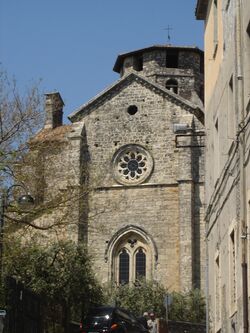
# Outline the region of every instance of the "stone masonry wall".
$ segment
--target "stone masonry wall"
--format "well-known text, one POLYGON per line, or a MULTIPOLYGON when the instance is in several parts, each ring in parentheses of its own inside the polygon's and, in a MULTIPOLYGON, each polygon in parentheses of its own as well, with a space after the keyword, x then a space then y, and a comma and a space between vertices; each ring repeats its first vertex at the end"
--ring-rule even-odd
MULTIPOLYGON (((116 232, 128 225, 140 226, 155 242, 158 252, 158 256, 156 266, 152 267, 153 277, 170 289, 181 290, 191 288, 193 284, 200 284, 201 272, 194 274, 194 263, 192 257, 194 253, 192 241, 197 241, 197 249, 196 254, 201 252, 199 235, 196 227, 196 234, 193 238, 193 225, 194 221, 193 206, 199 195, 194 199, 194 188, 180 187, 180 162, 183 170, 188 169, 189 180, 192 180, 192 158, 197 163, 202 158, 197 150, 184 150, 185 160, 178 158, 183 152, 175 147, 175 135, 173 131, 173 124, 181 121, 182 117, 190 113, 137 81, 134 81, 83 118, 86 128, 86 142, 88 149, 88 168, 90 176, 90 182, 96 189, 89 197, 88 238, 88 245, 93 256, 98 276, 102 282, 107 282, 111 275, 111 261, 105 262, 105 252, 109 241, 116 232), (154 159, 154 168, 150 177, 143 184, 127 187, 119 184, 113 179, 112 164, 112 158, 117 149, 127 144, 138 144, 147 149, 154 159), (128 115, 127 108, 131 105, 136 105, 139 110, 133 115, 128 115), (182 250, 181 260, 182 264, 180 269, 180 245, 182 250), (189 229, 189 233, 184 229, 185 224, 189 229), (183 234, 183 244, 179 241, 183 234), (188 237, 186 244, 184 237, 188 237), (182 217, 180 221, 180 212, 182 217), (188 200, 184 199, 188 196, 188 200)), ((199 177, 194 177, 193 181, 199 181, 199 177)), ((200 222, 196 214, 196 223, 200 222)))
POLYGON ((116 185, 110 167, 112 157, 116 150, 125 144, 136 143, 141 145, 150 151, 154 160, 154 171, 148 182, 153 183, 176 183, 176 173, 178 169, 178 150, 175 150, 175 136, 173 132, 173 123, 179 122, 180 116, 189 112, 184 110, 180 107, 145 87, 139 83, 134 82, 109 101, 99 107, 85 118, 87 140, 90 163, 90 173, 95 181, 101 186, 107 186, 116 185), (136 105, 139 111, 133 116, 128 115, 127 108, 131 105, 136 105))
MULTIPOLYGON (((185 98, 190 99, 192 91, 196 91, 197 94, 200 95, 201 86, 203 86, 203 73, 200 72, 202 58, 199 53, 195 52, 177 50, 179 54, 178 59, 178 68, 166 68, 166 59, 168 50, 160 50, 158 49, 156 50, 144 52, 143 57, 143 69, 138 73, 146 77, 151 78, 165 87, 166 80, 174 78, 178 83, 179 90, 179 94, 185 98)), ((122 75, 127 74, 135 69, 133 65, 136 57, 137 56, 128 56, 124 61, 124 66, 123 70, 122 75)))
POLYGON ((80 199, 85 189, 81 181, 81 165, 80 154, 82 143, 82 139, 81 135, 82 129, 82 125, 76 124, 69 126, 61 126, 54 129, 49 129, 41 130, 33 140, 30 152, 28 156, 27 165, 30 165, 30 171, 26 174, 27 178, 25 182, 31 190, 37 204, 44 205, 45 208, 42 215, 33 222, 45 228, 44 232, 39 230, 39 236, 45 243, 54 239, 70 239, 76 242, 78 241, 79 227, 79 222, 81 214, 81 204, 80 199), (46 229, 47 226, 57 225, 57 227, 46 229), (46 208, 49 203, 50 209, 46 208))
POLYGON ((96 271, 99 279, 103 282, 107 282, 109 274, 109 267, 111 264, 109 261, 105 263, 105 251, 112 236, 120 229, 129 224, 143 228, 155 241, 158 251, 158 258, 155 267, 152 267, 153 271, 153 278, 172 290, 179 290, 180 285, 179 276, 179 236, 178 187, 174 186, 165 186, 153 187, 139 186, 135 188, 117 188, 98 190, 92 196, 90 205, 89 236, 89 248, 94 259, 96 271))

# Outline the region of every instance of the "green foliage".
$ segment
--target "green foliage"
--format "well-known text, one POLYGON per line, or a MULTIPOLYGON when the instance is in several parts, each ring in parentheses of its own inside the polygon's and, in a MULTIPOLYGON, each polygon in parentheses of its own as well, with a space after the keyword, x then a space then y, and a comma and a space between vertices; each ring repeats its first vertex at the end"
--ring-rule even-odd
MULTIPOLYGON (((85 248, 69 241, 62 241, 46 246, 42 246, 35 241, 28 244, 24 244, 20 241, 11 239, 11 241, 6 243, 4 253, 4 274, 11 276, 36 293, 49 299, 50 304, 66 304, 71 311, 71 317, 78 321, 82 313, 85 314, 90 306, 104 304, 114 304, 128 309, 137 316, 141 316, 144 311, 154 311, 157 317, 165 318, 166 314, 166 310, 164 306, 164 298, 169 291, 161 285, 155 282, 142 280, 132 285, 127 284, 119 286, 110 285, 103 289, 105 293, 97 283, 91 268, 91 259, 87 254, 85 248)), ((205 322, 205 301, 199 289, 195 289, 185 293, 172 292, 172 302, 168 309, 168 319, 176 321, 185 321, 198 323, 205 322)))
POLYGON ((206 306, 204 297, 199 289, 194 289, 186 293, 179 293, 175 292, 171 294, 173 298, 172 303, 169 307, 168 316, 170 320, 179 321, 184 321, 198 323, 204 323, 206 319, 206 306))
POLYGON ((50 303, 59 304, 65 304, 71 309, 71 313, 79 320, 82 305, 87 306, 102 303, 102 292, 100 287, 96 281, 91 268, 91 261, 84 248, 69 241, 62 241, 46 246, 42 246, 35 242, 24 245, 20 241, 13 242, 12 240, 11 244, 6 245, 4 253, 5 254, 4 261, 5 274, 13 277, 20 282, 26 287, 38 294, 44 296, 50 300, 50 303))
POLYGON ((106 303, 111 303, 128 309, 137 316, 141 316, 143 312, 148 311, 154 311, 158 317, 163 317, 165 313, 165 309, 163 304, 163 300, 165 295, 167 291, 164 287, 157 283, 152 281, 147 281, 141 280, 135 285, 129 285, 129 284, 118 286, 111 286, 107 287, 105 291, 105 295, 106 303))
MULTIPOLYGON (((164 306, 164 298, 167 294, 168 290, 158 283, 151 281, 143 281, 143 280, 135 285, 110 286, 105 289, 105 300, 107 304, 115 304, 124 308, 128 309, 137 316, 141 316, 144 311, 153 311, 157 317, 164 318, 166 317, 166 310, 164 306)), ((205 322, 206 311, 205 306, 205 300, 200 290, 195 289, 185 293, 179 293, 175 292, 171 293, 172 297, 172 302, 168 309, 168 319, 176 321, 183 321, 199 323, 205 322)))

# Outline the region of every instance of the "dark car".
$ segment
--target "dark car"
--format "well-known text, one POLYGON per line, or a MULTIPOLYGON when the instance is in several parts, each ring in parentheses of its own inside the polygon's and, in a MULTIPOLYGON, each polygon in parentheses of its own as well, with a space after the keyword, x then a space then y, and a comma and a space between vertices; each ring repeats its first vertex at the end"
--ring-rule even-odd
POLYGON ((106 306, 98 307, 90 310, 89 314, 87 316, 80 325, 80 333, 147 333, 147 330, 145 328, 135 316, 128 311, 124 309, 118 307, 106 306))

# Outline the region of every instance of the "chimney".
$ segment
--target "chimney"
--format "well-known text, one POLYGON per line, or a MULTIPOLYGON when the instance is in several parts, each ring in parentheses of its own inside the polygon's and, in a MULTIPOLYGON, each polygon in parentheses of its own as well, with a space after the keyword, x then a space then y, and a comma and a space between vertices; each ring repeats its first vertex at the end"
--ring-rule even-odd
POLYGON ((63 123, 63 109, 64 103, 59 92, 55 92, 53 93, 49 93, 45 94, 46 99, 45 104, 46 117, 45 124, 44 128, 50 128, 52 129, 62 125, 63 123))

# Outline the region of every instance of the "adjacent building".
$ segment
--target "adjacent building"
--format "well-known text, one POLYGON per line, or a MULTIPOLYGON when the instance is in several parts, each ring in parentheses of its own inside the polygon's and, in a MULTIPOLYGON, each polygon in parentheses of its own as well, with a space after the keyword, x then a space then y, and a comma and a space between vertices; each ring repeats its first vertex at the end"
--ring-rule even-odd
POLYGON ((250 153, 250 131, 249 126, 250 108, 250 0, 198 0, 196 8, 196 18, 205 21, 205 115, 206 137, 205 196, 206 209, 205 213, 208 271, 208 314, 209 332, 249 332, 249 294, 250 226, 250 169, 249 165, 250 153))

